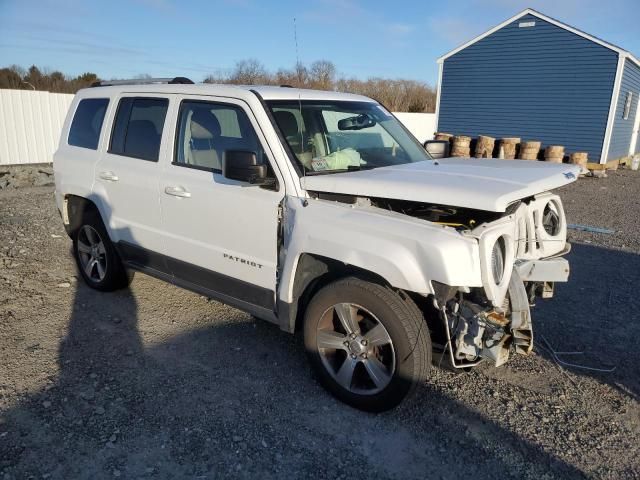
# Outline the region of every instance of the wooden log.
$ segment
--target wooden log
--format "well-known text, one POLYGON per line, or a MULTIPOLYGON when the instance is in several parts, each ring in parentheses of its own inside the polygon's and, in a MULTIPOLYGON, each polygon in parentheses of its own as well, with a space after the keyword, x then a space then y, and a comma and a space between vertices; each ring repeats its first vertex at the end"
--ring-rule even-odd
POLYGON ((570 154, 570 163, 583 166, 587 164, 588 162, 588 152, 574 152, 570 154))
POLYGON ((450 142, 453 136, 452 134, 446 133, 436 132, 434 138, 434 140, 443 140, 448 141, 450 142))
POLYGON ((504 155, 504 159, 516 159, 516 153, 517 145, 520 143, 521 139, 516 137, 501 138, 501 145, 504 155))
POLYGON ((549 162, 556 163, 563 163, 564 155, 564 146, 548 146, 545 150, 545 160, 549 162))
POLYGON ((575 152, 570 154, 569 161, 571 163, 580 166, 582 175, 588 173, 587 165, 588 161, 588 152, 575 152))
POLYGON ((470 157, 470 146, 471 138, 467 136, 454 136, 453 139, 453 146, 451 154, 452 157, 470 157))
POLYGON ((495 144, 495 139, 491 137, 479 135, 476 145, 475 152, 475 158, 492 158, 495 144))
POLYGON ((537 159, 541 145, 541 142, 537 141, 525 141, 520 144, 520 151, 519 158, 523 160, 537 160, 537 159))

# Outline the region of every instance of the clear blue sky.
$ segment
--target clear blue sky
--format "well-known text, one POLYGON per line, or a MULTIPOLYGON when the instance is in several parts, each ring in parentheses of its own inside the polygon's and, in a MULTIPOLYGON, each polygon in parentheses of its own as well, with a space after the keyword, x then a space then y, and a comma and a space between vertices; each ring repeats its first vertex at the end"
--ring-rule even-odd
POLYGON ((176 0, 0 0, 0 66, 15 64, 27 67, 32 64, 74 75, 90 70, 103 78, 124 78, 142 74, 157 76, 185 75, 199 82, 208 74, 218 74, 230 71, 239 59, 256 58, 271 70, 293 66, 296 56, 293 32, 293 18, 297 23, 299 59, 306 63, 321 59, 333 60, 340 74, 364 78, 369 76, 400 77, 435 83, 437 76, 436 58, 529 6, 640 56, 640 0, 462 0, 458 1, 344 0, 277 1, 237 0, 182 1, 176 0))

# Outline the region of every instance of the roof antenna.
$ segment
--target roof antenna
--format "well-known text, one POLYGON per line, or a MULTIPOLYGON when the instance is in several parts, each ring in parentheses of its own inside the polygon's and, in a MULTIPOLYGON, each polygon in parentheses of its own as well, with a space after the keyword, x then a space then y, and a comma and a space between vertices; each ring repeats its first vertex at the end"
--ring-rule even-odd
MULTIPOLYGON (((298 79, 298 83, 297 88, 301 88, 302 80, 300 76, 300 68, 298 48, 297 34, 297 30, 296 17, 293 17, 294 37, 296 60, 295 69, 298 79)), ((302 109, 301 96, 298 90, 298 103, 300 115, 300 118, 302 118, 302 109)), ((301 162, 302 165, 303 177, 306 176, 306 166, 301 162)), ((302 145, 304 145, 304 140, 303 133, 304 132, 300 131, 301 141, 302 145)), ((305 207, 306 205, 306 199, 305 201, 305 207)))
POLYGON ((294 35, 295 50, 296 62, 296 69, 298 68, 299 62, 298 44, 297 37, 297 30, 296 19, 297 18, 293 17, 294 35))

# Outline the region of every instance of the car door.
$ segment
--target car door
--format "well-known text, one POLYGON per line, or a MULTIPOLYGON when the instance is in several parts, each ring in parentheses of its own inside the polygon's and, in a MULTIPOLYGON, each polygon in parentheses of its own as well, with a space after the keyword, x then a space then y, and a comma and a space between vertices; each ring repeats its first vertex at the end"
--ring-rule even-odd
POLYGON ((170 100, 168 96, 140 95, 124 95, 118 99, 118 107, 114 117, 109 144, 95 168, 96 181, 94 185, 94 193, 100 199, 113 241, 117 243, 125 257, 133 257, 136 263, 162 271, 166 271, 166 265, 162 262, 154 262, 158 258, 147 254, 144 259, 139 255, 142 251, 159 252, 163 250, 162 237, 159 233, 161 227, 159 203, 159 189, 158 185, 160 173, 159 158, 167 149, 168 136, 164 127, 170 100))
POLYGON ((284 187, 279 172, 273 169, 272 154, 249 107, 243 101, 208 97, 182 97, 176 119, 173 159, 164 165, 160 183, 163 234, 166 242, 166 252, 171 271, 176 281, 189 286, 198 285, 224 301, 235 300, 274 311, 278 246, 278 215, 280 203, 284 196, 284 187), (278 185, 267 188, 227 179, 222 174, 222 163, 227 150, 252 151, 270 165, 271 174, 280 179, 278 185))

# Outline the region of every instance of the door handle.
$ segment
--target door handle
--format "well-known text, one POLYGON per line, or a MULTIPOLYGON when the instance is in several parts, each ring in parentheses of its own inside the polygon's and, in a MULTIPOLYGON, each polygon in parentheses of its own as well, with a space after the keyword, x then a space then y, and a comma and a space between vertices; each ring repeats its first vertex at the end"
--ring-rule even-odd
POLYGON ((104 180, 114 182, 118 181, 119 179, 117 175, 110 171, 104 171, 99 173, 99 177, 104 180))
POLYGON ((164 192, 165 190, 165 194, 182 198, 189 198, 191 197, 191 193, 187 191, 184 187, 178 186, 166 186, 164 192))

